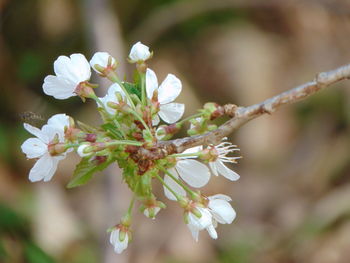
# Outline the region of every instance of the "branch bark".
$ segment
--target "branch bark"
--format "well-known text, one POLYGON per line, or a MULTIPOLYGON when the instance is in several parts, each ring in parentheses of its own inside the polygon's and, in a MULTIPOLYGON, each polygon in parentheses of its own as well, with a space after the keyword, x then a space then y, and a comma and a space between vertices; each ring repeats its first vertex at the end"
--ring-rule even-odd
POLYGON ((200 145, 218 144, 222 139, 230 134, 246 123, 264 114, 271 114, 282 106, 285 105, 294 103, 306 98, 323 89, 335 83, 346 79, 350 79, 350 64, 346 65, 330 71, 317 74, 314 80, 277 95, 260 103, 245 107, 238 107, 232 118, 215 130, 202 135, 195 136, 166 141, 159 141, 158 148, 166 155, 176 153, 180 153, 189 148, 200 145))

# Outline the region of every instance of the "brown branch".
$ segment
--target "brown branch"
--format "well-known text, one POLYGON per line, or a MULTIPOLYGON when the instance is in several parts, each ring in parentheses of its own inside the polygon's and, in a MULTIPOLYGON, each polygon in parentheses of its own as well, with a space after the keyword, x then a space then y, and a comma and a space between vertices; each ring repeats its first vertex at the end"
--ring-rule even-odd
POLYGON ((266 113, 271 114, 283 105, 291 104, 308 97, 313 94, 322 89, 342 80, 350 78, 350 64, 346 65, 330 71, 317 74, 316 78, 312 81, 275 96, 262 102, 261 103, 246 107, 238 107, 233 117, 217 129, 202 135, 195 136, 166 141, 159 142, 158 147, 164 151, 161 151, 167 154, 180 153, 189 148, 200 145, 218 144, 222 139, 230 134, 249 121, 258 117, 266 113))

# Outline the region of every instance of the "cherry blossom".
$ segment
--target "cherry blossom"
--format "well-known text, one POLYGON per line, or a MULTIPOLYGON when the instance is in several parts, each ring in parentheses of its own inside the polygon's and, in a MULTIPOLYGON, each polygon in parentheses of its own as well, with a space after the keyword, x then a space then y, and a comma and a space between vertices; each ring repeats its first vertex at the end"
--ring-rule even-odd
MULTIPOLYGON (((159 117, 163 120, 168 123, 173 123, 179 120, 182 116, 185 108, 184 104, 178 103, 172 103, 179 95, 182 89, 182 85, 180 80, 176 76, 172 74, 168 74, 167 76, 160 86, 158 86, 158 80, 154 71, 148 68, 147 67, 146 74, 146 92, 149 99, 152 99, 155 90, 158 92, 158 101, 160 105, 160 109, 158 113, 159 117)), ((156 125, 159 123, 159 119, 156 117, 153 124, 156 125)))
POLYGON ((31 159, 35 158, 39 158, 38 160, 30 171, 29 176, 30 181, 34 182, 42 180, 45 181, 50 181, 55 172, 59 161, 65 158, 65 152, 57 154, 51 152, 49 148, 56 144, 64 142, 64 127, 69 125, 69 117, 64 114, 58 114, 53 116, 49 119, 47 124, 40 129, 30 125, 31 124, 24 123, 24 128, 30 133, 38 138, 29 138, 23 143, 21 147, 22 151, 26 154, 27 158, 31 159))
POLYGON ((150 57, 151 59, 152 54, 149 50, 149 47, 143 44, 140 41, 138 42, 132 46, 132 47, 129 54, 129 62, 134 63, 142 62, 148 60, 150 57))
POLYGON ((57 99, 66 99, 73 96, 78 95, 74 92, 80 83, 88 81, 90 79, 91 73, 90 66, 84 55, 80 54, 73 54, 69 57, 65 56, 59 56, 54 63, 54 71, 56 75, 49 75, 44 79, 43 90, 45 94, 52 96, 57 99))

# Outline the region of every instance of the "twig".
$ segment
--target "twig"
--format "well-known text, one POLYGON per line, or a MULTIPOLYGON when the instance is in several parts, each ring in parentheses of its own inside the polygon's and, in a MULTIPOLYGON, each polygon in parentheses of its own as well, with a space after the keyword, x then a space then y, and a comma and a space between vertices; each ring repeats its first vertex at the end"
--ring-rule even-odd
POLYGON ((200 145, 218 144, 222 139, 230 134, 249 121, 258 117, 266 113, 271 114, 283 105, 291 104, 299 101, 313 94, 322 89, 342 80, 350 78, 350 64, 346 65, 330 71, 317 74, 316 78, 312 81, 275 96, 262 102, 261 103, 246 107, 238 107, 233 117, 217 129, 202 135, 166 141, 162 141, 158 143, 158 148, 162 150, 161 152, 167 154, 179 153, 189 148, 200 145))

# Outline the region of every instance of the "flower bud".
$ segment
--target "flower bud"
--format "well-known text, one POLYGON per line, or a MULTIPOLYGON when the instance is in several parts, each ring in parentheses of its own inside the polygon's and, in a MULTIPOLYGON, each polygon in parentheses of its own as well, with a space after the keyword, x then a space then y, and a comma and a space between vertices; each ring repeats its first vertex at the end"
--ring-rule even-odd
POLYGON ((93 154, 92 150, 93 150, 90 144, 86 143, 84 144, 82 144, 78 147, 77 152, 79 156, 83 158, 89 156, 93 154))
POLYGON ((152 57, 152 53, 149 51, 149 47, 143 44, 140 41, 133 45, 133 46, 130 51, 129 56, 129 62, 132 63, 141 63, 147 60, 152 57))
POLYGON ((105 52, 96 52, 90 61, 90 66, 92 67, 94 71, 105 77, 108 73, 110 71, 114 71, 117 67, 117 63, 116 61, 109 53, 105 52))

